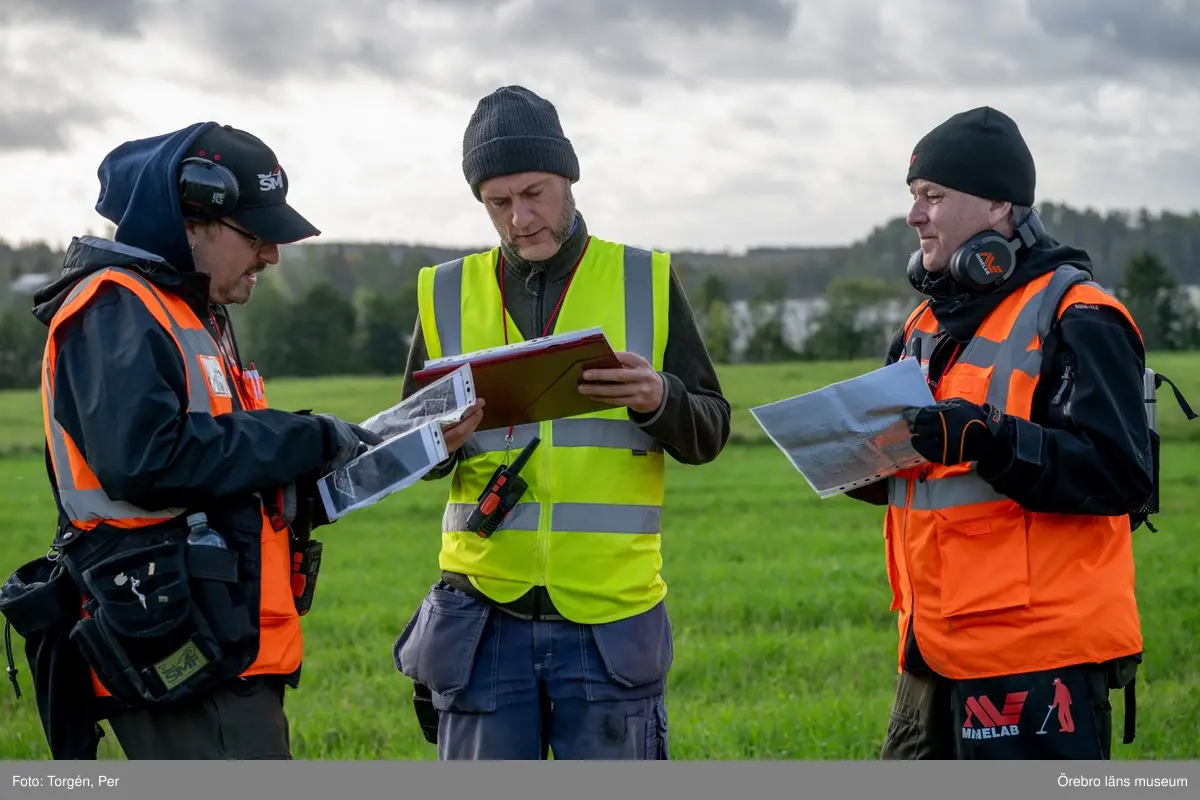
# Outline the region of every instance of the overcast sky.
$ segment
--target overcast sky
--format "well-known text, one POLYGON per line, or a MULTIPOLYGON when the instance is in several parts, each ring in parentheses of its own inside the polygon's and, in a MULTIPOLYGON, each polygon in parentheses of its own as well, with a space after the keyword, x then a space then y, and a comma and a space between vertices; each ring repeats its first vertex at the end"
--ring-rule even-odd
POLYGON ((210 119, 249 130, 269 141, 290 176, 292 203, 324 231, 322 241, 373 240, 475 245, 494 241, 490 222, 461 177, 462 132, 478 98, 502 84, 521 83, 554 102, 581 161, 579 205, 597 236, 658 248, 732 250, 761 245, 846 244, 909 208, 903 177, 914 142, 953 112, 991 104, 1017 119, 1037 159, 1038 198, 1081 206, 1192 210, 1200 201, 1200 0, 615 0, 212 0, 187 4, 166 0, 0 0, 0 238, 13 242, 39 237, 62 245, 74 234, 98 231, 96 166, 115 144, 210 119))

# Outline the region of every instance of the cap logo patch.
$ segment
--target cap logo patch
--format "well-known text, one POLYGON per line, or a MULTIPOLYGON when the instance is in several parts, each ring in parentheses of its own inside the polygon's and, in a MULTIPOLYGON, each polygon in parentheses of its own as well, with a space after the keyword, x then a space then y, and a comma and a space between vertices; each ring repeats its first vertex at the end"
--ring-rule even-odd
POLYGON ((259 180, 259 184, 261 192, 269 192, 273 190, 283 188, 283 180, 281 167, 277 165, 270 173, 266 174, 259 173, 257 176, 259 180))

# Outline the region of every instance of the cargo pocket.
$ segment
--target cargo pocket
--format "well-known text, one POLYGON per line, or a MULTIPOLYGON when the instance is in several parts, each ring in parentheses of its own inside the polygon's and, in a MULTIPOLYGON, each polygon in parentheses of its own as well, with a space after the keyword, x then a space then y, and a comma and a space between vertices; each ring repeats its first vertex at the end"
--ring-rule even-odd
POLYGON ((664 697, 660 695, 652 701, 651 714, 646 727, 646 737, 645 760, 669 760, 668 716, 664 697))
POLYGON ((650 687, 656 694, 661 690, 673 661, 673 634, 664 601, 647 611, 631 618, 589 626, 606 673, 613 682, 627 689, 650 687))
MULTIPOLYGON (((394 644, 393 653, 394 664, 400 673, 432 690, 437 695, 441 695, 440 704, 445 705, 466 689, 470 681, 482 637, 491 612, 491 606, 439 582, 435 584, 422 600, 420 606, 394 644)), ((495 706, 495 691, 482 693, 479 703, 472 707, 471 711, 492 711, 495 706)))
POLYGON ((1004 500, 936 511, 937 536, 941 559, 941 615, 947 617, 983 613, 1028 606, 1030 593, 1027 534, 1023 512, 1014 502, 1004 500))

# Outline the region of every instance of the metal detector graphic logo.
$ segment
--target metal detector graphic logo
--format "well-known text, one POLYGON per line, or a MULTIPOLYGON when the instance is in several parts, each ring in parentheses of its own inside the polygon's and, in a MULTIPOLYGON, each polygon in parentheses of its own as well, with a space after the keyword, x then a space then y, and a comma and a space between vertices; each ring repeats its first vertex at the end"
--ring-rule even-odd
POLYGON ((1069 691, 1064 683, 1056 677, 1053 681, 1054 691, 1054 697, 1052 702, 1049 706, 1041 727, 1036 733, 1041 736, 1047 733, 1046 726, 1052 712, 1057 708, 1058 712, 1058 720, 1059 731, 1063 733, 1070 733, 1074 731, 1074 725, 1070 710, 1072 699, 1069 691))

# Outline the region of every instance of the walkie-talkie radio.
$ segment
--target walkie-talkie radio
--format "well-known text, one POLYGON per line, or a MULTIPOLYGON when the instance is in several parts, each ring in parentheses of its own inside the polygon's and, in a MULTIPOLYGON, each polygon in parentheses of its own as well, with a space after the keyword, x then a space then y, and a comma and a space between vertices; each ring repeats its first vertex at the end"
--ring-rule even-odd
POLYGON ((534 436, 518 455, 511 466, 500 465, 492 476, 467 521, 466 527, 482 538, 490 538, 502 523, 507 515, 518 502, 527 488, 527 482, 518 475, 540 442, 540 437, 534 436))

